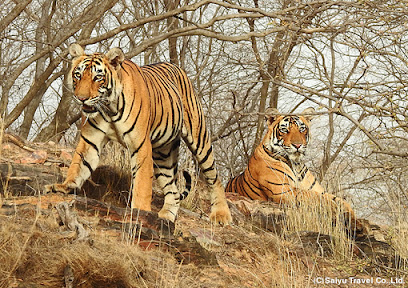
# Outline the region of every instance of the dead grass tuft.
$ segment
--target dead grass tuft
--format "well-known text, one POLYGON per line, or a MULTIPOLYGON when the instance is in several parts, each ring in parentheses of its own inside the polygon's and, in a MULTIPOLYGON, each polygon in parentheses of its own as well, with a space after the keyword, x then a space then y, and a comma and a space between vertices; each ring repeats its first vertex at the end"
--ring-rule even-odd
POLYGON ((20 284, 47 287, 64 287, 64 269, 69 265, 74 273, 74 287, 155 287, 156 283, 174 283, 178 285, 180 279, 168 276, 177 274, 178 265, 171 255, 162 251, 144 251, 135 245, 129 245, 115 239, 100 237, 93 237, 93 243, 73 241, 66 233, 59 231, 59 227, 54 219, 37 214, 38 217, 32 217, 32 213, 25 215, 19 214, 18 216, 8 217, 1 216, 0 221, 0 287, 16 287, 20 284))
POLYGON ((396 225, 390 230, 390 241, 395 249, 397 255, 401 256, 399 258, 398 256, 399 263, 395 263, 401 270, 408 271, 408 244, 407 246, 408 240, 408 223, 404 222, 401 222, 396 225))
POLYGON ((295 207, 286 207, 285 210, 286 215, 284 229, 286 230, 283 234, 292 234, 294 233, 300 235, 301 232, 308 231, 312 231, 324 235, 330 235, 329 248, 333 254, 334 258, 337 260, 345 261, 352 260, 354 256, 353 251, 353 243, 351 235, 347 234, 350 228, 346 223, 342 207, 339 206, 334 209, 331 205, 327 205, 324 201, 320 202, 305 201, 297 204, 295 207))

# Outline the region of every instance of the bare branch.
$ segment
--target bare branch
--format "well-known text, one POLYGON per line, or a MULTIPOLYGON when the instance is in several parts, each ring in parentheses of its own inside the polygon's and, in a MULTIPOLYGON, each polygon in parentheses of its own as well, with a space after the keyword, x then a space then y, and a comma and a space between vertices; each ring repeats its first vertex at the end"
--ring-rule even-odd
POLYGON ((22 1, 15 6, 12 11, 9 12, 5 17, 0 20, 0 33, 4 31, 9 24, 20 15, 20 13, 33 1, 31 0, 26 0, 22 1))

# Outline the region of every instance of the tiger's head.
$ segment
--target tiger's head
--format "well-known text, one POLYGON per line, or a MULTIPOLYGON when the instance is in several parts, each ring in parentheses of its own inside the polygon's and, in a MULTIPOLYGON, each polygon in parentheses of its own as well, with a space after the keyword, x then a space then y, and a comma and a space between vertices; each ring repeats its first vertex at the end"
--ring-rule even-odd
POLYGON ((304 116, 298 115, 281 115, 277 109, 266 109, 265 116, 268 126, 268 132, 264 139, 263 145, 270 151, 286 158, 296 163, 300 163, 306 151, 309 140, 310 121, 313 116, 309 115, 315 112, 314 108, 307 108, 300 114, 305 114, 304 116))
POLYGON ((107 54, 95 53, 91 55, 86 55, 83 48, 78 44, 74 43, 69 48, 69 54, 73 57, 71 69, 69 73, 67 81, 73 92, 75 101, 82 105, 82 110, 86 117, 95 117, 98 112, 106 116, 113 116, 116 112, 116 91, 119 88, 120 82, 115 80, 119 78, 118 72, 124 59, 124 54, 120 48, 112 48, 107 54))

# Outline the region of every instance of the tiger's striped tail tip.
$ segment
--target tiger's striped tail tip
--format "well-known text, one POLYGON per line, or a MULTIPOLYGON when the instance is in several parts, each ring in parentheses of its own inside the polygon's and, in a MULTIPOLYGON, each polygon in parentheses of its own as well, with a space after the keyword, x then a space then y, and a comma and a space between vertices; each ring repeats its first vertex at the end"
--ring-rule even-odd
POLYGON ((185 190, 180 195, 180 200, 184 200, 187 197, 191 190, 192 184, 192 178, 190 174, 186 171, 183 171, 183 176, 185 179, 185 190))

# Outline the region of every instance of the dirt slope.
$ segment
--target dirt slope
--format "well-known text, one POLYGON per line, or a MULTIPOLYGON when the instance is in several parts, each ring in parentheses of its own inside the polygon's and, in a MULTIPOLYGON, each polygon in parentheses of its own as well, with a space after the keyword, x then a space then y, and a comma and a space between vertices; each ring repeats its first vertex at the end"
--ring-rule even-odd
POLYGON ((318 231, 289 229, 290 214, 301 213, 296 208, 284 209, 272 203, 253 202, 229 193, 228 200, 235 222, 227 227, 212 226, 207 217, 209 210, 208 192, 199 183, 181 208, 176 224, 164 223, 156 217, 163 200, 159 195, 154 196, 152 212, 132 212, 127 207, 129 177, 104 166, 96 172, 91 182, 75 195, 41 194, 43 184, 61 180, 69 162, 70 151, 46 145, 31 145, 29 150, 11 140, 3 144, 0 167, 2 191, 0 205, 0 287, 273 287, 406 287, 408 282, 406 263, 392 246, 388 228, 368 223, 370 232, 356 237, 344 237, 340 234, 323 234, 318 231))

